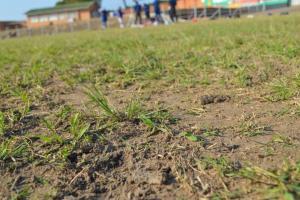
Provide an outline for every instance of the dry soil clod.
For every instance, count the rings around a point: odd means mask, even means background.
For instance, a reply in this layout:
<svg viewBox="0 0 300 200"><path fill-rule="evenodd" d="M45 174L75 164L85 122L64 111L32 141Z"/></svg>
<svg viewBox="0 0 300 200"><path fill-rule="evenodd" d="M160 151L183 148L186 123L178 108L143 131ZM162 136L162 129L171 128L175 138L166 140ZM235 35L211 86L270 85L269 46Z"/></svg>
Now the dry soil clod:
<svg viewBox="0 0 300 200"><path fill-rule="evenodd" d="M200 100L202 105L212 104L216 103L220 103L229 101L232 98L228 95L205 95L201 97Z"/></svg>

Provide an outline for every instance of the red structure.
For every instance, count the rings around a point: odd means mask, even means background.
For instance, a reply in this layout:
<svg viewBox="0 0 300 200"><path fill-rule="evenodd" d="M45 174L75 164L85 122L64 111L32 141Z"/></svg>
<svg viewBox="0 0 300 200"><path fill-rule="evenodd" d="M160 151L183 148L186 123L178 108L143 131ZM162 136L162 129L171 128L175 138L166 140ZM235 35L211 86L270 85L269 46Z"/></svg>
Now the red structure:
<svg viewBox="0 0 300 200"><path fill-rule="evenodd" d="M0 31L10 30L15 29L22 28L26 27L26 23L22 21L0 21Z"/></svg>

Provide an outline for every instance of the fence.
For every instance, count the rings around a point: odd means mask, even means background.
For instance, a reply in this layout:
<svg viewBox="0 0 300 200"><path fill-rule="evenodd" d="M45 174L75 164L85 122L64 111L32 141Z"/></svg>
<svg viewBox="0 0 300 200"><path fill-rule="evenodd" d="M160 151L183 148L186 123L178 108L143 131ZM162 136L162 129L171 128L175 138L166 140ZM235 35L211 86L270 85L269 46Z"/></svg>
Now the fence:
<svg viewBox="0 0 300 200"><path fill-rule="evenodd" d="M41 35L51 35L61 33L73 32L77 31L90 30L97 30L101 28L101 24L99 19L93 19L89 21L71 23L59 25L55 25L37 28L26 28L10 30L5 30L7 31L0 32L0 38L3 39L18 37L34 36Z"/></svg>
<svg viewBox="0 0 300 200"><path fill-rule="evenodd" d="M54 25L45 27L29 29L29 28L10 30L0 32L0 39L5 39L10 38L31 36L46 35L52 35L54 34L71 32L87 30L97 30L101 29L101 23L99 18L95 18L89 21L78 22L61 25ZM268 6L260 5L254 5L256 6L251 6L234 9L228 8L199 8L183 10L178 10L178 17L182 20L190 20L196 18L205 18L214 19L224 17L239 17L244 14L248 14L270 10L271 9L287 7L287 5ZM109 27L115 27L119 26L118 21L114 18L109 19ZM129 26L133 23L133 16L128 16L125 20L125 24ZM168 11L163 14L164 19L169 22L170 20L168 16Z"/></svg>
<svg viewBox="0 0 300 200"><path fill-rule="evenodd" d="M257 5L249 6L238 8L230 8L218 7L220 8L215 7L201 8L196 8L192 10L182 10L178 12L179 18L189 20L195 18L205 18L214 19L222 17L239 17L243 15L251 14L259 12L268 11L275 9L287 8L288 6L285 4L280 4L278 5L272 5L268 6L264 5Z"/></svg>

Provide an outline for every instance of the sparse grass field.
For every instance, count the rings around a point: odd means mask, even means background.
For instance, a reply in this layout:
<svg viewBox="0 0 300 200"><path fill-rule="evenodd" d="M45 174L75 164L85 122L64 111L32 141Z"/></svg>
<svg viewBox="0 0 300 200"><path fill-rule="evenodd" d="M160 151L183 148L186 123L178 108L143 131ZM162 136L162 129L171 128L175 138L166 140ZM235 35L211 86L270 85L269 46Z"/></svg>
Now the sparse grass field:
<svg viewBox="0 0 300 200"><path fill-rule="evenodd" d="M277 16L248 19L205 21L194 24L180 24L172 26L139 29L111 30L96 32L86 32L0 41L0 199L201 199L276 199L293 200L300 199L300 15Z"/></svg>

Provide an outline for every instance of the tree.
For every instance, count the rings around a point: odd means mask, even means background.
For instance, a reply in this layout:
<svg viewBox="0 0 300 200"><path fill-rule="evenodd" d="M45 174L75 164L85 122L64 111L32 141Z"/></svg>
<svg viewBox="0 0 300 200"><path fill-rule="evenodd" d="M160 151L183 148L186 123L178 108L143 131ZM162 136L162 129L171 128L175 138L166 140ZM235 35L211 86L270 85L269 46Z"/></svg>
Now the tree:
<svg viewBox="0 0 300 200"><path fill-rule="evenodd" d="M126 0L123 0L124 7L127 8L127 4Z"/></svg>
<svg viewBox="0 0 300 200"><path fill-rule="evenodd" d="M90 2L94 0L60 0L60 1L55 4L57 5L61 5L73 3L84 2Z"/></svg>

